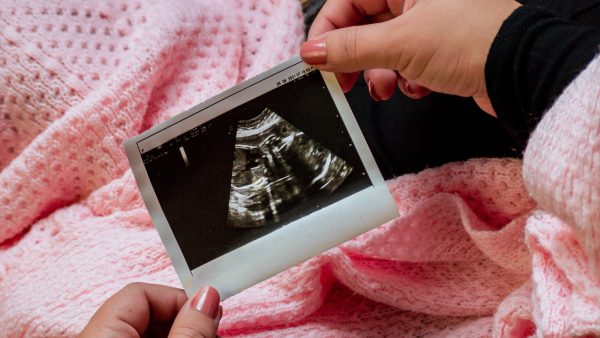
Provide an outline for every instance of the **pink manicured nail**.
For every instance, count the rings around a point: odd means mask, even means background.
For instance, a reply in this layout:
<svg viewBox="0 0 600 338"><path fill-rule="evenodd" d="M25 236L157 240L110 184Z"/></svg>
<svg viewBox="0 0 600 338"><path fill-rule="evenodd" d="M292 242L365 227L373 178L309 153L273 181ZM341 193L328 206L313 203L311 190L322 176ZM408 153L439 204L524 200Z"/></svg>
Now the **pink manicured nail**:
<svg viewBox="0 0 600 338"><path fill-rule="evenodd" d="M217 313L219 308L220 298L219 294L214 288L210 287L204 287L195 295L190 304L193 308L202 313L214 319L217 317Z"/></svg>
<svg viewBox="0 0 600 338"><path fill-rule="evenodd" d="M398 85L402 93L408 97L414 99L420 99L426 96L432 92L429 89L415 84L410 82L403 78L399 78Z"/></svg>
<svg viewBox="0 0 600 338"><path fill-rule="evenodd" d="M319 39L317 40L311 40L303 43L300 50L300 54L306 63L313 65L321 65L327 63L326 39Z"/></svg>
<svg viewBox="0 0 600 338"><path fill-rule="evenodd" d="M409 92L413 93L416 98L422 98L430 94L431 90L425 87L409 82L408 83L407 87Z"/></svg>
<svg viewBox="0 0 600 338"><path fill-rule="evenodd" d="M370 96L376 101L381 101L381 99L377 94L374 89L374 87L373 83L369 80L367 81L368 85L368 88Z"/></svg>

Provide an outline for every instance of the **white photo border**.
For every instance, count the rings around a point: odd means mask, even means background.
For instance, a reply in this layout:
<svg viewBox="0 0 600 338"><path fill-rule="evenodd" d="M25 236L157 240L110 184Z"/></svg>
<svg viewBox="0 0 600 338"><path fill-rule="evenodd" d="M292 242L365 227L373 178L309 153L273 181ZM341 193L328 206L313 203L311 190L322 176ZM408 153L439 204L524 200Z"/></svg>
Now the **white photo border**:
<svg viewBox="0 0 600 338"><path fill-rule="evenodd" d="M298 74L306 74L316 70L296 57L260 75L243 82L219 95L188 110L139 135L127 140L124 144L131 167L143 199L186 292L190 296L203 286L211 285L219 291L223 300L245 289L327 250L398 216L398 211L364 137L347 101L333 73L321 72L325 83L367 173L372 185L337 202L287 224L262 237L248 243L190 271L180 247L156 196L142 159L143 154L182 134L282 85L282 80L293 79ZM327 233L323 233L321 225L327 221Z"/></svg>

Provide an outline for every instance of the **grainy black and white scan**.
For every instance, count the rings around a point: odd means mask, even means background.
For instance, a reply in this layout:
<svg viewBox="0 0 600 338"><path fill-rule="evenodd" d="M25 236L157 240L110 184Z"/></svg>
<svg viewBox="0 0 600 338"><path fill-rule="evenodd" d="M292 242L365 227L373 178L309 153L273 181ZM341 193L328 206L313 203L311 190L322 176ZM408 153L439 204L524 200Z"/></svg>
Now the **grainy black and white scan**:
<svg viewBox="0 0 600 338"><path fill-rule="evenodd" d="M179 245L190 270L278 229L293 221L334 203L372 185L358 154L320 73L313 71L235 108L177 137L142 155L145 167L157 198Z"/></svg>
<svg viewBox="0 0 600 338"><path fill-rule="evenodd" d="M352 171L352 167L345 161L266 107L261 114L248 120L238 121L235 146L229 205L228 224L233 227L246 228L264 225L273 220L278 221L281 215L298 203L322 191L332 193L342 184Z"/></svg>

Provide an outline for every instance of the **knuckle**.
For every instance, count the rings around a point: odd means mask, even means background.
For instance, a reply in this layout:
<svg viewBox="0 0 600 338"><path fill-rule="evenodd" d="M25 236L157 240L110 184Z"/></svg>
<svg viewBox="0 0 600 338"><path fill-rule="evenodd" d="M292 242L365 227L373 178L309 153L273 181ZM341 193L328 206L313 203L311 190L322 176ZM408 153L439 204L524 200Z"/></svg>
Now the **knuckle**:
<svg viewBox="0 0 600 338"><path fill-rule="evenodd" d="M128 284L123 288L134 289L136 289L140 287L141 285L141 283L139 282L132 282Z"/></svg>
<svg viewBox="0 0 600 338"><path fill-rule="evenodd" d="M122 288L123 291L128 292L134 292L143 288L144 284L145 283L137 282L131 282Z"/></svg>
<svg viewBox="0 0 600 338"><path fill-rule="evenodd" d="M357 48L357 37L358 33L357 29L352 28L348 30L345 36L344 47L344 54L346 58L352 65L356 65L358 61Z"/></svg>

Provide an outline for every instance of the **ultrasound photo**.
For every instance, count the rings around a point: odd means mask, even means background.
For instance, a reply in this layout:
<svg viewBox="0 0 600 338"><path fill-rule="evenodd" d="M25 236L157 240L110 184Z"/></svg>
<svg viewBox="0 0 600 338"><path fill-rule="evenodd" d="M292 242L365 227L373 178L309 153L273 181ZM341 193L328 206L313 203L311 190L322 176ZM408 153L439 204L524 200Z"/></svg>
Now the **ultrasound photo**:
<svg viewBox="0 0 600 338"><path fill-rule="evenodd" d="M236 136L229 205L228 224L233 227L245 228L262 226L273 220L279 220L281 215L291 208L297 203L308 199L316 193L322 191L332 193L341 185L350 174L353 168L345 161L308 136L268 108L264 108L261 114L251 119L238 121Z"/></svg>
<svg viewBox="0 0 600 338"><path fill-rule="evenodd" d="M142 160L155 194L186 261L191 270L301 218L373 185L370 179L320 73L314 70L305 74L193 128L142 154Z"/></svg>

